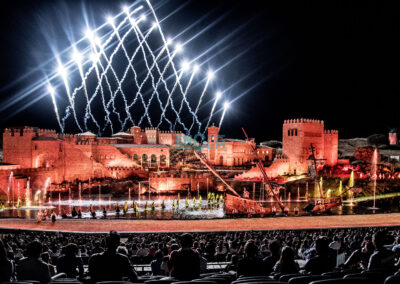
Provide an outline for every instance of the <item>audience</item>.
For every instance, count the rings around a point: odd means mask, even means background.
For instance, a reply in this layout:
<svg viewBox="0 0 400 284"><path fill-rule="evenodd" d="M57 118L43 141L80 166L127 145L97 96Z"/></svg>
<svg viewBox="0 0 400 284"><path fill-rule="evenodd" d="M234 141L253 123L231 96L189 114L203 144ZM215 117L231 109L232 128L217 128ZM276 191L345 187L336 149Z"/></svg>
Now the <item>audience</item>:
<svg viewBox="0 0 400 284"><path fill-rule="evenodd" d="M52 275L63 272L70 278L76 278L84 282L90 277L92 281L120 281L128 279L135 282L137 277L132 264L149 264L153 276L172 276L179 280L192 280L207 272L207 262L222 261L230 261L224 270L239 276L269 276L278 279L280 275L299 273L318 275L336 270L345 269L358 272L362 270L386 270L388 275L393 275L400 267L400 228L355 228L345 229L281 231L221 232L197 233L190 234L164 233L129 234L121 241L120 235L112 230L108 235L87 233L83 234L48 232L19 232L0 235L0 282L31 280L47 283Z"/></svg>

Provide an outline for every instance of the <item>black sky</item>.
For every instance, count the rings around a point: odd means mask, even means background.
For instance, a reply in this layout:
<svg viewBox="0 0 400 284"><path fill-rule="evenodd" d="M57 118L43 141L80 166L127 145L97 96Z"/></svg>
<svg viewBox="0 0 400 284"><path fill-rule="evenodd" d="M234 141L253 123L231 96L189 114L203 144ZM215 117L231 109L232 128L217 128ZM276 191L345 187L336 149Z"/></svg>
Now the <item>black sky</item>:
<svg viewBox="0 0 400 284"><path fill-rule="evenodd" d="M174 37L195 22L201 20L178 38L183 42L190 38L215 21L214 25L185 46L186 55L193 58L237 29L235 34L212 50L203 59L215 55L205 66L218 68L242 52L243 54L218 72L214 89L225 89L235 85L224 96L234 101L224 120L222 132L230 137L243 138L241 127L245 128L249 135L260 141L268 139L281 139L281 127L284 119L305 117L324 120L327 128L338 129L341 138L365 137L374 133L387 133L391 128L400 126L399 104L400 78L400 11L398 1L261 1L249 0L225 1L205 0L177 1L152 1L160 20L171 15L162 22L163 32ZM15 94L43 77L43 73L39 72L10 86L9 84L32 70L48 57L52 56L44 35L50 36L60 48L68 43L66 34L60 27L67 25L74 30L74 36L78 37L84 25L84 6L89 16L89 20L94 26L103 23L105 14L117 14L123 4L133 2L96 0L86 1L13 0L0 2L0 35L1 39L0 72L0 106L6 109L0 113L0 127L27 125L58 129L49 96L45 96L21 112L16 113L18 108L39 98L38 93L24 98L14 105L5 105Z"/></svg>

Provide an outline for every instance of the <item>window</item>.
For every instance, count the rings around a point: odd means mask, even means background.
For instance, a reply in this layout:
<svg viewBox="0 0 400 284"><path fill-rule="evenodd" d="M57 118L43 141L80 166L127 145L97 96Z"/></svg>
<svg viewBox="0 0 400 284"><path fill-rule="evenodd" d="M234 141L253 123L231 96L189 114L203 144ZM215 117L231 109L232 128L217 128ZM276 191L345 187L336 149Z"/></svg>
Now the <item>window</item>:
<svg viewBox="0 0 400 284"><path fill-rule="evenodd" d="M288 136L292 136L289 134L291 134L291 130L288 130Z"/></svg>

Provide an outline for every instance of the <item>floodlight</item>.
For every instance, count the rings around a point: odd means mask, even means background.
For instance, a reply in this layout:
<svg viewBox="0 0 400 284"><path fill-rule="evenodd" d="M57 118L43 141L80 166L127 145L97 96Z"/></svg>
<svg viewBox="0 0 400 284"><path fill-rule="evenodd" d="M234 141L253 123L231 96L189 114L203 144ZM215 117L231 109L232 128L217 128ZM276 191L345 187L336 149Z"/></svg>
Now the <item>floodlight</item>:
<svg viewBox="0 0 400 284"><path fill-rule="evenodd" d="M153 30L154 29L158 28L158 26L156 22L153 22L152 25Z"/></svg>
<svg viewBox="0 0 400 284"><path fill-rule="evenodd" d="M47 87L47 89L50 95L53 96L54 96L55 92L55 89L49 84Z"/></svg>
<svg viewBox="0 0 400 284"><path fill-rule="evenodd" d="M223 104L224 108L224 110L228 109L230 105L230 103L228 102L224 102L224 106Z"/></svg>
<svg viewBox="0 0 400 284"><path fill-rule="evenodd" d="M67 74L67 72L65 68L61 65L60 64L57 71L59 75L63 78L66 78Z"/></svg>
<svg viewBox="0 0 400 284"><path fill-rule="evenodd" d="M185 71L189 69L190 65L190 63L186 60L184 60L181 65L183 71Z"/></svg>
<svg viewBox="0 0 400 284"><path fill-rule="evenodd" d="M110 16L109 16L106 18L109 25L110 24L113 28L114 26L114 18Z"/></svg>
<svg viewBox="0 0 400 284"><path fill-rule="evenodd" d="M196 73L198 72L200 68L199 65L195 64L193 67L193 72Z"/></svg>
<svg viewBox="0 0 400 284"><path fill-rule="evenodd" d="M170 45L174 42L173 41L169 36L166 40L166 44L169 45Z"/></svg>
<svg viewBox="0 0 400 284"><path fill-rule="evenodd" d="M208 80L210 80L214 78L214 73L211 69L210 72L209 70L207 74Z"/></svg>
<svg viewBox="0 0 400 284"><path fill-rule="evenodd" d="M145 21L147 17L145 16L147 15L143 14L140 16L140 21Z"/></svg>
<svg viewBox="0 0 400 284"><path fill-rule="evenodd" d="M179 43L178 42L175 46L175 52L178 53L182 51L183 49L182 45Z"/></svg>
<svg viewBox="0 0 400 284"><path fill-rule="evenodd" d="M85 34L86 38L87 38L91 41L92 41L94 37L94 33L89 27L87 30L86 28Z"/></svg>
<svg viewBox="0 0 400 284"><path fill-rule="evenodd" d="M91 59L93 63L97 63L99 59L99 54L97 53L93 53L90 55L90 59Z"/></svg>
<svg viewBox="0 0 400 284"><path fill-rule="evenodd" d="M216 96L216 100L218 100L222 97L222 93L219 91L217 91Z"/></svg>
<svg viewBox="0 0 400 284"><path fill-rule="evenodd" d="M125 5L124 5L122 9L123 11L124 12L129 15L130 11L129 12L129 7Z"/></svg>

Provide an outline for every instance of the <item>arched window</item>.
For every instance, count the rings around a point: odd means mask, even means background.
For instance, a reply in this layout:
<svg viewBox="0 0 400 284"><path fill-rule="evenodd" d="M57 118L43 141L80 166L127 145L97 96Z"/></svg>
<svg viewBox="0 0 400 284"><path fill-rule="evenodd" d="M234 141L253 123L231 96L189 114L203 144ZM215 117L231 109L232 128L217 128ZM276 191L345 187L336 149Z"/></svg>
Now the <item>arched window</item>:
<svg viewBox="0 0 400 284"><path fill-rule="evenodd" d="M148 155L144 154L142 156L142 161L145 162L147 161L147 156Z"/></svg>
<svg viewBox="0 0 400 284"><path fill-rule="evenodd" d="M160 155L160 164L161 166L165 166L166 164L166 156L164 155Z"/></svg>
<svg viewBox="0 0 400 284"><path fill-rule="evenodd" d="M138 161L138 155L136 154L134 154L132 158L134 161Z"/></svg>
<svg viewBox="0 0 400 284"><path fill-rule="evenodd" d="M157 162L157 158L155 154L152 154L151 157L151 163L154 164Z"/></svg>

